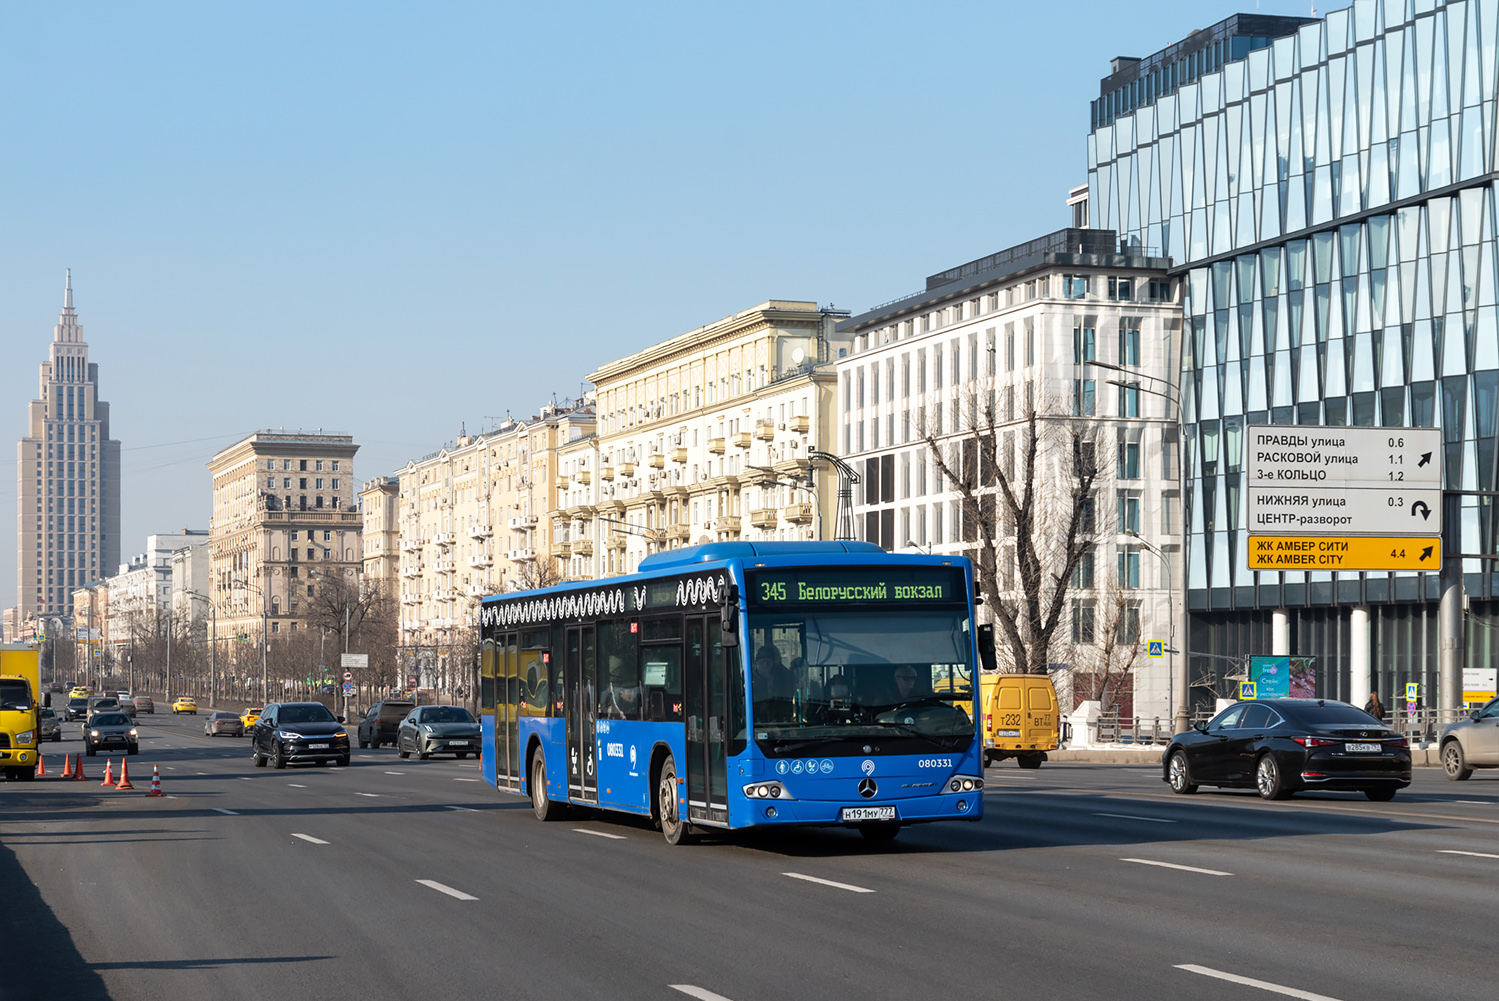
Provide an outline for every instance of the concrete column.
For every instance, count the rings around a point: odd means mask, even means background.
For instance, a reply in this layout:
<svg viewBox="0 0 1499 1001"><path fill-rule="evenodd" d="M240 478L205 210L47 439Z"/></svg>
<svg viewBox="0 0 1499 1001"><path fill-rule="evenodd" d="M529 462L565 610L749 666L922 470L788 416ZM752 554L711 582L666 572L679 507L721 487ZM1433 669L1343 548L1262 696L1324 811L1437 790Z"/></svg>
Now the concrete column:
<svg viewBox="0 0 1499 1001"><path fill-rule="evenodd" d="M1288 656L1290 644L1289 639L1289 615L1287 609L1282 608L1272 611L1272 648L1271 655L1276 656Z"/></svg>
<svg viewBox="0 0 1499 1001"><path fill-rule="evenodd" d="M1433 706L1428 697L1422 698L1428 708L1453 709L1461 705L1461 677L1463 586L1459 563L1457 559L1444 559L1440 581L1439 629L1438 698Z"/></svg>
<svg viewBox="0 0 1499 1001"><path fill-rule="evenodd" d="M1348 701L1353 705L1362 706L1371 690L1370 621L1370 611L1368 606L1361 605L1352 607L1349 647L1350 677L1348 694ZM1381 700L1390 700L1390 693L1381 693Z"/></svg>

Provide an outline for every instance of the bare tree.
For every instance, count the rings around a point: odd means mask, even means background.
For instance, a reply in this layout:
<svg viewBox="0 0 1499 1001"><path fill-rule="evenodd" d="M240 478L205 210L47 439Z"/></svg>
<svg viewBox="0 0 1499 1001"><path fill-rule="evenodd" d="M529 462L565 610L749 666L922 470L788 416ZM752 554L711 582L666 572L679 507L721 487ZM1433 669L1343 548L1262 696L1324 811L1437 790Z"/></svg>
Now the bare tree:
<svg viewBox="0 0 1499 1001"><path fill-rule="evenodd" d="M515 581L517 590L528 590L548 587L562 582L564 577L554 558L547 556L530 561L519 563L516 568Z"/></svg>
<svg viewBox="0 0 1499 1001"><path fill-rule="evenodd" d="M388 686L397 675L397 603L394 596L376 580L360 579L351 572L321 574L306 601L306 619L309 630L318 630L324 638L326 651L336 655L344 652L346 628L349 652L368 655L367 667L351 669L357 684L371 688Z"/></svg>
<svg viewBox="0 0 1499 1001"><path fill-rule="evenodd" d="M1080 699L1098 701L1102 711L1107 712L1117 704L1125 693L1133 690L1134 671L1142 652L1140 606L1132 589L1124 585L1117 573L1109 573L1102 586L1091 592L1077 591L1070 608L1073 646L1069 679L1075 706Z"/></svg>
<svg viewBox="0 0 1499 1001"><path fill-rule="evenodd" d="M925 402L917 421L918 432L939 474L959 496L963 538L975 563L976 588L999 628L998 651L1010 671L1046 674L1076 575L1090 570L1097 529L1093 488L1098 475L1096 419L1073 417L1065 405L1030 394L1018 419L1014 419L1013 387L1007 389L1002 418L993 385L975 382L945 402L936 396Z"/></svg>

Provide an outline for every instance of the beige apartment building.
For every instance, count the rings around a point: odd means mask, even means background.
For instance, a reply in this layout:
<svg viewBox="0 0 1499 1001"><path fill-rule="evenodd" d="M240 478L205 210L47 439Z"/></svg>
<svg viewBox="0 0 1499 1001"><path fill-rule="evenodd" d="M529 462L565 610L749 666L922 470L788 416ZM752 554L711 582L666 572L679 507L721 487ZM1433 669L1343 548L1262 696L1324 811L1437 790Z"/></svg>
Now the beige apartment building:
<svg viewBox="0 0 1499 1001"><path fill-rule="evenodd" d="M561 579L552 541L552 514L556 507L558 452L563 446L593 436L595 419L591 399L572 405L547 405L531 420L508 420L484 435L460 435L455 444L407 465L397 476L396 507L401 646L440 645L455 638L457 630L476 625L479 600L487 594L536 586Z"/></svg>
<svg viewBox="0 0 1499 1001"><path fill-rule="evenodd" d="M852 343L834 333L834 323L846 315L809 302L772 300L602 366L588 377L596 386L599 432L594 440L574 442L558 453L559 512L554 529L568 578L587 578L633 571L646 555L666 549L714 541L815 539L833 536L837 473L809 453L832 450L836 400L832 364Z"/></svg>
<svg viewBox="0 0 1499 1001"><path fill-rule="evenodd" d="M216 614L216 640L241 634L260 636L263 626L270 635L295 631L303 624L304 602L319 575L357 576L362 562L362 516L355 502L354 456L358 449L351 436L317 432L261 430L217 453L208 464L212 478L212 518L209 537L211 594Z"/></svg>
<svg viewBox="0 0 1499 1001"><path fill-rule="evenodd" d="M398 587L401 551L399 545L399 509L398 502L399 478L394 476L381 476L365 483L359 495L359 504L363 519L362 546L362 565L363 579L366 585L377 585L391 595L398 593Z"/></svg>

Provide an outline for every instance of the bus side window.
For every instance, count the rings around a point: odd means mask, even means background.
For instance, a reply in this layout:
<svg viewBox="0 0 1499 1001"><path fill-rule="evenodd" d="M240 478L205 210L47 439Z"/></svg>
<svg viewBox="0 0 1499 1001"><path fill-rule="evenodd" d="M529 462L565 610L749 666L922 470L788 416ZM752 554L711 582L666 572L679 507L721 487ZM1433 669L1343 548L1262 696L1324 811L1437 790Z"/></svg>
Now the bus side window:
<svg viewBox="0 0 1499 1001"><path fill-rule="evenodd" d="M654 721L673 721L682 719L682 647L678 644L642 645L639 658L642 682L646 697L647 718Z"/></svg>
<svg viewBox="0 0 1499 1001"><path fill-rule="evenodd" d="M481 649L480 706L481 713L493 713L494 709L495 646L495 639L491 637L483 641Z"/></svg>
<svg viewBox="0 0 1499 1001"><path fill-rule="evenodd" d="M598 628L599 668L597 716L602 719L621 719L640 720L641 714L640 663L637 650L636 634L630 632L629 623L624 621L600 622Z"/></svg>

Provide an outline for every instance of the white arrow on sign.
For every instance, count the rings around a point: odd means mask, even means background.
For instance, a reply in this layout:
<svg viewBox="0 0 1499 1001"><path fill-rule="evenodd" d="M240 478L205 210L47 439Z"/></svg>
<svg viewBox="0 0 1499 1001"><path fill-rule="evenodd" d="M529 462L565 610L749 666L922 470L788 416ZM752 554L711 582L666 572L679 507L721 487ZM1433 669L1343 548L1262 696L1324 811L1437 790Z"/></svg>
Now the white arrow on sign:
<svg viewBox="0 0 1499 1001"><path fill-rule="evenodd" d="M1441 490L1437 489L1334 488L1293 485L1274 487L1251 485L1248 490L1247 517L1250 533L1257 535L1326 535L1431 536L1440 533L1442 526Z"/></svg>

